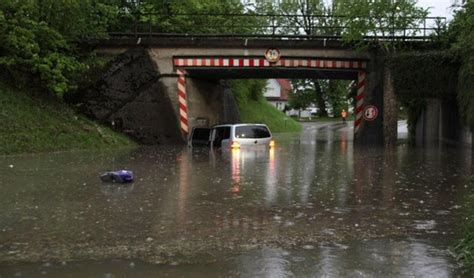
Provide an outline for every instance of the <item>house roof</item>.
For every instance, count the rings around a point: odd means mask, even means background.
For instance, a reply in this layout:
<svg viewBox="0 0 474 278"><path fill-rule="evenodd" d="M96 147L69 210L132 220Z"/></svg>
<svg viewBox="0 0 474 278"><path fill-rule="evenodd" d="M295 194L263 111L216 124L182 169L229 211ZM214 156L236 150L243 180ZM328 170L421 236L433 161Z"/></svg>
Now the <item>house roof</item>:
<svg viewBox="0 0 474 278"><path fill-rule="evenodd" d="M278 83L281 87L282 88L285 90L290 91L292 90L292 86L290 80L286 79L276 79Z"/></svg>
<svg viewBox="0 0 474 278"><path fill-rule="evenodd" d="M289 97L289 94L292 90L292 86L290 80L286 79L277 79L277 81L281 88L280 93L280 99L283 100L287 101Z"/></svg>

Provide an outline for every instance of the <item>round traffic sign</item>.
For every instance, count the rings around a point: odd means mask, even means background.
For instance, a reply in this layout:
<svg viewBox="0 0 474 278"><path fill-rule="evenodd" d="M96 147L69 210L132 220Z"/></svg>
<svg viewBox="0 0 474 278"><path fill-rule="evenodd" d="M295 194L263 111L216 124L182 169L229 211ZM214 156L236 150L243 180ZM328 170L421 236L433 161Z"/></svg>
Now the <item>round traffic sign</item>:
<svg viewBox="0 0 474 278"><path fill-rule="evenodd" d="M274 63L278 61L280 58L280 54L281 56L280 50L276 48L268 48L265 52L265 56L266 60L270 62L270 63Z"/></svg>
<svg viewBox="0 0 474 278"><path fill-rule="evenodd" d="M378 115L378 108L373 105L369 105L364 108L363 118L367 121L372 121L376 119Z"/></svg>

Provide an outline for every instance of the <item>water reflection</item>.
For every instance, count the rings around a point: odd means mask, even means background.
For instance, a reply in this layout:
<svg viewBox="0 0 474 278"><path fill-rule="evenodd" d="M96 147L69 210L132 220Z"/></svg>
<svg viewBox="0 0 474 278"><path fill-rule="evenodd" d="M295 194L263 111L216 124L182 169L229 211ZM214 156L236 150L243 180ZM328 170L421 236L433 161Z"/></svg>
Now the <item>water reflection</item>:
<svg viewBox="0 0 474 278"><path fill-rule="evenodd" d="M241 152L240 154L240 149L232 149L231 152L232 157L231 161L231 165L232 173L231 171L232 186L231 191L236 194L240 192L241 167L240 162L241 162L240 158Z"/></svg>
<svg viewBox="0 0 474 278"><path fill-rule="evenodd" d="M326 275L341 276L356 274L379 276L378 272L396 276L418 271L410 263L420 257L416 267L434 275L455 273L453 262L444 250L457 239L455 233L459 217L459 208L464 196L473 190L464 186L466 177L471 174L471 155L457 149L443 148L415 149L400 147L393 151L354 148L350 129L338 126L307 125L303 133L296 135L276 134L278 145L273 149L221 151L162 146L112 152L80 152L0 157L0 262L39 260L43 261L106 260L110 258L134 258L153 263L209 262L218 260L229 273L258 273L262 276L322 276ZM103 184L99 178L100 172L122 168L133 170L136 178L134 183L126 185ZM372 243L374 238L383 238L379 243ZM384 267L375 267L375 261Z"/></svg>
<svg viewBox="0 0 474 278"><path fill-rule="evenodd" d="M113 184L105 183L101 185L101 191L104 195L109 196L113 196L117 197L121 195L128 194L130 194L134 189L134 184Z"/></svg>
<svg viewBox="0 0 474 278"><path fill-rule="evenodd" d="M129 261L111 260L102 262L70 263L27 264L20 266L7 266L0 270L0 274L19 277L34 277L40 275L44 277L180 277L318 277L427 277L432 278L443 277L461 277L462 273L458 271L450 258L447 250L435 248L431 242L423 240L392 240L379 239L365 241L351 242L346 245L338 244L325 244L316 246L311 250L272 248L266 247L213 263L176 266L151 265L137 261Z"/></svg>

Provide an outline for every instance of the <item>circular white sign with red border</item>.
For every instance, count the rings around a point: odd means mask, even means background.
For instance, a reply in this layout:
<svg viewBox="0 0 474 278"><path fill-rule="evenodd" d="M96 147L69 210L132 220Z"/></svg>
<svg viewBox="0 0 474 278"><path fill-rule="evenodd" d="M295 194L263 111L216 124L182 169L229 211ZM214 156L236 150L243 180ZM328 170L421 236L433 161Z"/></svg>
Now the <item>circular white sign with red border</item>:
<svg viewBox="0 0 474 278"><path fill-rule="evenodd" d="M266 60L270 62L270 63L274 63L278 61L279 61L280 57L280 50L276 48L268 48L265 52L265 56Z"/></svg>
<svg viewBox="0 0 474 278"><path fill-rule="evenodd" d="M367 121L372 121L376 119L378 115L378 108L373 105L369 105L364 108L363 118Z"/></svg>

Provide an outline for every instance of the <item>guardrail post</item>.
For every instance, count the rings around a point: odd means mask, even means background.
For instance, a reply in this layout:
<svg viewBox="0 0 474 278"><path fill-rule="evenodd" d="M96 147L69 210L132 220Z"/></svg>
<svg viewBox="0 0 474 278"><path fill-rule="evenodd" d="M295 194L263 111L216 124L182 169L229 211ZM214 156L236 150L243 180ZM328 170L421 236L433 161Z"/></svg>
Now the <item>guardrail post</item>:
<svg viewBox="0 0 474 278"><path fill-rule="evenodd" d="M426 39L426 18L424 18L423 23L423 41L427 40Z"/></svg>
<svg viewBox="0 0 474 278"><path fill-rule="evenodd" d="M275 35L275 19L274 15L271 15L271 23L272 33L272 37L276 36Z"/></svg>

